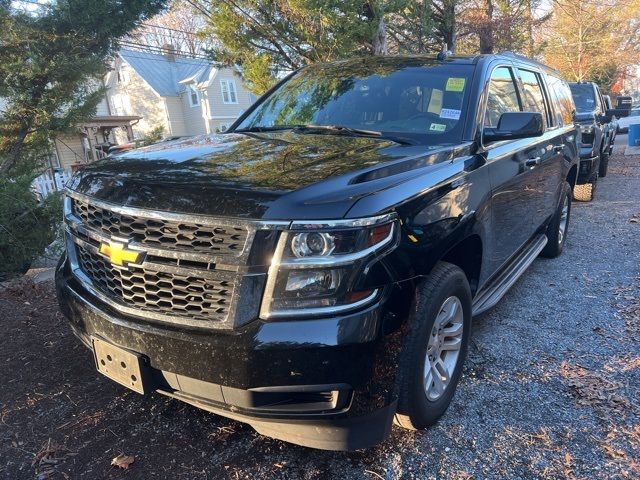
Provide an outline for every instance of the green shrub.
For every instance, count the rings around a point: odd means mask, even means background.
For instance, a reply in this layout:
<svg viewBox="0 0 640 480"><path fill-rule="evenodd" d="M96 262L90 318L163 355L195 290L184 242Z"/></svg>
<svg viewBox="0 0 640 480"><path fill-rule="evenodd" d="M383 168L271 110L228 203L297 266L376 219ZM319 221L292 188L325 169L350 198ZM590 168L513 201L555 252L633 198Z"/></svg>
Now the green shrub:
<svg viewBox="0 0 640 480"><path fill-rule="evenodd" d="M0 177L0 279L25 271L53 240L61 225L62 213L61 195L57 193L50 194L43 202L38 203L30 188L34 175L22 175L12 178Z"/></svg>
<svg viewBox="0 0 640 480"><path fill-rule="evenodd" d="M164 132L164 126L158 125L152 129L146 134L142 140L142 146L150 145L162 139Z"/></svg>

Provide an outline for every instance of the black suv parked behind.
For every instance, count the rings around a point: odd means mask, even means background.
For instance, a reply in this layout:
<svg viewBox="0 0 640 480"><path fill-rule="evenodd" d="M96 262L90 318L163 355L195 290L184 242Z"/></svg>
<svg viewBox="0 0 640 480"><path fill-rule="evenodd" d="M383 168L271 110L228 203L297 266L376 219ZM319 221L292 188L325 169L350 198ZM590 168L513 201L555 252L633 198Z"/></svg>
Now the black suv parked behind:
<svg viewBox="0 0 640 480"><path fill-rule="evenodd" d="M581 131L580 154L580 165L577 183L574 193L575 199L581 201L592 201L598 177L606 177L609 157L612 151L616 133L614 129L610 128L611 116L598 86L592 82L580 82L569 84L577 110L575 117Z"/></svg>
<svg viewBox="0 0 640 480"><path fill-rule="evenodd" d="M139 392L158 391L202 408L251 424L258 432L295 443L326 449L355 449L375 444L387 436L393 419L403 427L418 430L434 423L448 407L458 383L470 336L471 318L493 306L539 254L553 258L561 253L566 237L578 156L571 94L568 86L553 70L513 54L437 59L423 57L367 58L306 67L284 79L246 112L227 133L159 144L103 160L79 172L71 181L65 201L67 251L55 276L60 303L76 335L92 350L99 372Z"/></svg>

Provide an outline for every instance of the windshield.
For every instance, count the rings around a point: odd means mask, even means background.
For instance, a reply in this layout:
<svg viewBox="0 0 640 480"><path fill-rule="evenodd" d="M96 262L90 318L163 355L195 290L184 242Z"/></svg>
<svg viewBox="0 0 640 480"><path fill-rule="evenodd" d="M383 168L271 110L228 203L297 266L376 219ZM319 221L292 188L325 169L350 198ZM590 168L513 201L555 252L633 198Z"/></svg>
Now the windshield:
<svg viewBox="0 0 640 480"><path fill-rule="evenodd" d="M596 102L594 89L591 84L570 84L570 86L575 105L578 112L590 112L596 110Z"/></svg>
<svg viewBox="0 0 640 480"><path fill-rule="evenodd" d="M473 65L451 65L421 60L391 60L377 59L346 63L341 62L304 68L283 84L258 106L237 126L236 130L304 126L312 125L337 126L379 133L381 137L410 139L415 142L429 144L457 143L461 142ZM331 133L335 130L324 129L322 133Z"/></svg>

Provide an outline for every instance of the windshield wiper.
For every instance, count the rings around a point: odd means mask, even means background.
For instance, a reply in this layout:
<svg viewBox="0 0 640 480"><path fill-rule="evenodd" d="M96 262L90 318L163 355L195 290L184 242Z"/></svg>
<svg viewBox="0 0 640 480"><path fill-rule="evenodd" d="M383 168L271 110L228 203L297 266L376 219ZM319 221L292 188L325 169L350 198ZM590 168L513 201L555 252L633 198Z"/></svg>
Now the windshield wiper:
<svg viewBox="0 0 640 480"><path fill-rule="evenodd" d="M236 129L231 133L247 133L266 132L284 130L294 129L299 127L299 125L277 125L275 126L257 126L240 129Z"/></svg>
<svg viewBox="0 0 640 480"><path fill-rule="evenodd" d="M390 140L402 144L415 144L410 139L393 135L385 134L379 131L361 129L338 125L326 125L303 124L299 125L286 125L264 126L256 126L233 130L233 133L256 133L287 130L294 130L301 133L310 133L316 131L326 132L330 134L356 136L378 137Z"/></svg>
<svg viewBox="0 0 640 480"><path fill-rule="evenodd" d="M359 129L345 126L337 125L323 125L308 124L304 125L296 126L296 130L320 130L338 133L341 133L357 135L382 136L382 132L378 131Z"/></svg>
<svg viewBox="0 0 640 480"><path fill-rule="evenodd" d="M414 142L407 138L386 134L380 131L361 129L338 125L322 125L308 124L304 125L296 126L294 130L303 132L324 131L331 134L358 136L363 136L378 137L396 142L402 144L413 144Z"/></svg>

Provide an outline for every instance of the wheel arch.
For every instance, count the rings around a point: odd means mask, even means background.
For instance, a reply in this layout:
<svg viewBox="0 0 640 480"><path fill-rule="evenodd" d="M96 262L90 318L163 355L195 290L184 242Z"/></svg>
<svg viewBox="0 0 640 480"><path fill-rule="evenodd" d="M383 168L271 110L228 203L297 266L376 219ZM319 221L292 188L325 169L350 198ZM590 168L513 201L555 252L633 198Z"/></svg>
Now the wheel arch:
<svg viewBox="0 0 640 480"><path fill-rule="evenodd" d="M476 293L479 284L483 257L483 244L480 235L474 233L467 236L454 245L444 253L440 260L446 262L456 265L464 272L468 280L471 289L472 295Z"/></svg>
<svg viewBox="0 0 640 480"><path fill-rule="evenodd" d="M566 177L566 181L570 184L572 191L577 183L578 168L576 164L572 165Z"/></svg>

